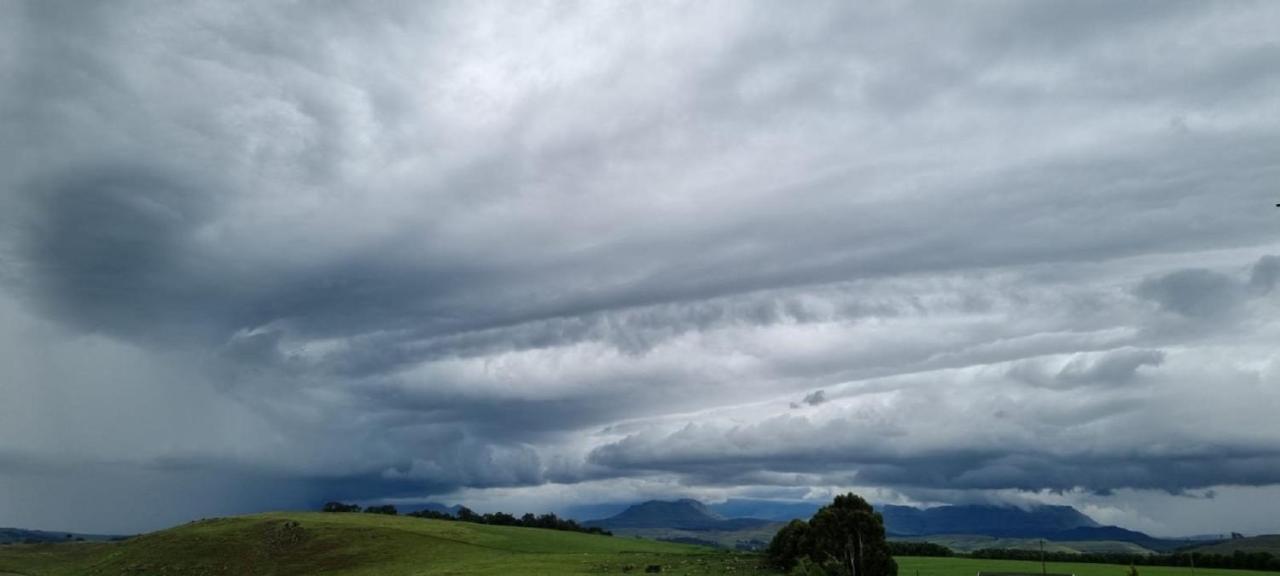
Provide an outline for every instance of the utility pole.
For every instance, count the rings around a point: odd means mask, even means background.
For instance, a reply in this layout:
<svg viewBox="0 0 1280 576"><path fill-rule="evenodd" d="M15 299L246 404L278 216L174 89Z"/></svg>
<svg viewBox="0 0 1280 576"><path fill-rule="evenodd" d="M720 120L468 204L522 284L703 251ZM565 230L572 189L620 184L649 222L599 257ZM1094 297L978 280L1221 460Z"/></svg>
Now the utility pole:
<svg viewBox="0 0 1280 576"><path fill-rule="evenodd" d="M1047 570L1045 562L1044 540L1043 537L1040 541L1040 553L1042 569L1042 576L1047 576Z"/></svg>

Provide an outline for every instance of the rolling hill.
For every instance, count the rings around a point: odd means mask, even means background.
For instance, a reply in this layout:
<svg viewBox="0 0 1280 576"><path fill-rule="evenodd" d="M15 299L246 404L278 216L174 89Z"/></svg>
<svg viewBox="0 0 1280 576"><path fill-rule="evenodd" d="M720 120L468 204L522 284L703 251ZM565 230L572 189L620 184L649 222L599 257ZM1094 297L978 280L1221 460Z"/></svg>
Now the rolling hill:
<svg viewBox="0 0 1280 576"><path fill-rule="evenodd" d="M322 574L377 575L400 576L442 574L516 574L543 575L642 572L650 565L663 566L663 574L763 574L758 557L678 544L530 528L491 526L459 522L367 514L271 513L196 522L119 542L0 545L0 572L34 576L150 574L187 575L266 575L281 576Z"/></svg>
<svg viewBox="0 0 1280 576"><path fill-rule="evenodd" d="M622 536L634 536L648 539L744 550L762 550L784 523L774 520L751 518L725 518L698 501L689 498L673 501L649 501L633 505L619 513L604 519L588 521L583 525L600 527Z"/></svg>
<svg viewBox="0 0 1280 576"><path fill-rule="evenodd" d="M1191 548L1195 552L1218 554L1233 554L1237 551L1246 552L1267 552L1280 557L1280 534L1274 534L1230 539L1215 543Z"/></svg>
<svg viewBox="0 0 1280 576"><path fill-rule="evenodd" d="M979 535L962 535L935 535L916 537L889 537L895 541L912 541L929 542L945 546L957 552L967 553L982 549L1025 550L1037 551L1041 549L1041 540L1037 538L1014 538ZM1060 541L1050 540L1044 542L1043 548L1046 552L1077 553L1105 553L1150 554L1155 551L1130 542L1107 540L1085 541Z"/></svg>

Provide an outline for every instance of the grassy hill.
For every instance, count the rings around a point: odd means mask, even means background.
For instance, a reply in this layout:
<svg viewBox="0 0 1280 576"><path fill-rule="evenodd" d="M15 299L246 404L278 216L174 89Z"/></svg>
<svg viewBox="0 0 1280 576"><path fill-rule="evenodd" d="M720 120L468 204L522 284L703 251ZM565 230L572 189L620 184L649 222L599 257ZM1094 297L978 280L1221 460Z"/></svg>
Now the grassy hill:
<svg viewBox="0 0 1280 576"><path fill-rule="evenodd" d="M375 575L420 575L523 574L534 575L643 573L648 565L661 565L663 574L746 574L769 573L758 567L759 557L684 545L569 532L365 514L273 513L201 521L115 543L78 543L11 545L0 547L0 574L45 575L267 575L278 576L324 574Z"/></svg>
<svg viewBox="0 0 1280 576"><path fill-rule="evenodd" d="M213 576L228 575L264 575L279 576L329 574L406 576L413 575L502 575L643 574L647 565L661 565L663 575L770 574L759 566L759 556L624 537L607 537L579 533L363 514L275 513L201 521L123 541L0 545L0 576L125 575ZM981 571L1039 573L1039 563L1001 560L899 557L900 576L971 576ZM1090 576L1125 576L1128 566L1050 562L1048 572ZM1141 576L1192 576L1188 568L1139 566ZM1199 568L1194 576L1271 576L1275 573Z"/></svg>
<svg viewBox="0 0 1280 576"><path fill-rule="evenodd" d="M1197 552L1219 554L1232 554L1236 551L1251 552L1267 552L1280 557L1280 535L1262 535L1252 537L1227 540L1204 546L1195 547L1193 551Z"/></svg>
<svg viewBox="0 0 1280 576"><path fill-rule="evenodd" d="M637 536L645 539L694 543L710 546L716 546L728 549L762 550L785 523L777 522L757 526L728 530L686 530L675 528L618 528L612 529L616 536Z"/></svg>
<svg viewBox="0 0 1280 576"><path fill-rule="evenodd" d="M107 541L120 539L120 536L56 532L10 528L0 528L0 545L18 543L32 543L78 541Z"/></svg>
<svg viewBox="0 0 1280 576"><path fill-rule="evenodd" d="M1028 538L1005 538L981 535L934 535L914 537L892 537L896 541L919 541L936 543L960 552L966 553L981 549L1040 550L1041 540ZM1094 541L1053 541L1045 540L1044 545L1045 552L1084 553L1118 553L1151 554L1152 550L1130 542L1102 540Z"/></svg>

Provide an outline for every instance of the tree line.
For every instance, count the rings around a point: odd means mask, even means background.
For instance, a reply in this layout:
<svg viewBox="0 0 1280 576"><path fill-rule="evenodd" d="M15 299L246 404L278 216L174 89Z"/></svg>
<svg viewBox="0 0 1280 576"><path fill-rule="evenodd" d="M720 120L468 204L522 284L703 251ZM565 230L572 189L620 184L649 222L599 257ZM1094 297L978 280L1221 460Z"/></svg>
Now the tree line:
<svg viewBox="0 0 1280 576"><path fill-rule="evenodd" d="M888 545L891 554L896 557L901 556L928 557L951 557L956 555L953 550L945 546L931 542L917 541L889 541Z"/></svg>
<svg viewBox="0 0 1280 576"><path fill-rule="evenodd" d="M1268 552L1254 552L1236 551L1232 554L1224 554L1193 552L1180 552L1169 554L1086 553L1052 552L1045 552L1043 556L1044 560L1054 562L1125 564L1143 566L1156 566L1195 567L1273 571L1280 571L1280 559ZM1030 560L1038 562L1041 558L1041 552L1032 550L1000 549L981 549L970 552L969 557L987 559Z"/></svg>
<svg viewBox="0 0 1280 576"><path fill-rule="evenodd" d="M590 527L584 526L571 519L561 518L552 512L538 515L526 513L519 517L502 512L479 514L464 506L459 506L453 515L447 512L431 510L421 510L404 514L411 517L464 522L489 525L537 528L610 536L612 533L599 527ZM322 508L322 512L337 513L366 513L390 515L399 515L397 508L392 505L371 506L363 509L358 505L339 502L328 502Z"/></svg>

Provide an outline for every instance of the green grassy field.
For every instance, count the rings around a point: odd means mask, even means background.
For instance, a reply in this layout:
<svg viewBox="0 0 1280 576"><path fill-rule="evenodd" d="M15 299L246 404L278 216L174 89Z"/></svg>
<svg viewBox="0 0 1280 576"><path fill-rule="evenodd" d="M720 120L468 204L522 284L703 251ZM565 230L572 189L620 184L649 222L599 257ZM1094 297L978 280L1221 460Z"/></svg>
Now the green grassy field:
<svg viewBox="0 0 1280 576"><path fill-rule="evenodd" d="M511 575L642 574L648 565L661 565L663 574L690 575L734 575L775 574L759 566L761 556L631 538L363 514L275 513L201 521L116 543L70 543L0 546L0 576L127 575L211 576L218 575L263 575L280 576L326 574L408 576L413 575ZM979 571L1040 573L1040 563L982 559L899 557L900 576L975 576ZM1126 576L1127 566L1049 562L1047 572L1080 576ZM1189 568L1139 566L1140 576L1193 576ZM1198 568L1194 576L1277 576L1273 573Z"/></svg>
<svg viewBox="0 0 1280 576"><path fill-rule="evenodd" d="M979 572L1022 572L1036 574L1041 573L1041 565L1037 562L956 558L898 557L899 576L975 576ZM1057 563L1051 562L1046 564L1047 572L1059 574L1073 574L1077 576L1125 576L1129 567L1117 565L1077 563ZM1140 576L1193 576L1190 568L1153 566L1137 566ZM1275 572L1197 568L1194 576L1276 576Z"/></svg>
<svg viewBox="0 0 1280 576"><path fill-rule="evenodd" d="M784 523L778 523L747 529L728 531L710 530L696 531L664 528L660 529L614 529L615 534L626 536L638 536L652 540L665 540L677 538L688 538L706 541L727 549L737 549L739 544L753 543L758 544L761 548L769 542Z"/></svg>
<svg viewBox="0 0 1280 576"><path fill-rule="evenodd" d="M970 552L980 549L1040 550L1042 543L1041 539L1023 538L1004 538L980 535L932 535L924 537L914 537L894 538L900 541L912 541L937 543L958 552ZM1045 552L1081 553L1116 553L1149 554L1154 552L1135 543L1116 541L1048 541L1043 543Z"/></svg>
<svg viewBox="0 0 1280 576"><path fill-rule="evenodd" d="M375 575L550 575L643 573L648 565L661 565L663 574L701 575L720 574L770 574L759 566L759 557L698 547L627 538L545 530L363 514L275 513L202 521L116 543L78 543L0 546L0 572L35 576L88 575L267 575L278 576L324 574Z"/></svg>

